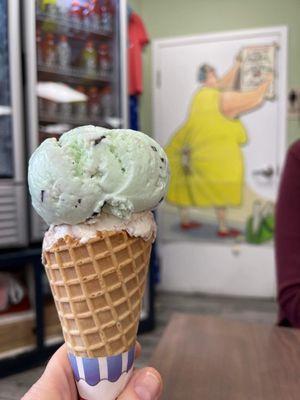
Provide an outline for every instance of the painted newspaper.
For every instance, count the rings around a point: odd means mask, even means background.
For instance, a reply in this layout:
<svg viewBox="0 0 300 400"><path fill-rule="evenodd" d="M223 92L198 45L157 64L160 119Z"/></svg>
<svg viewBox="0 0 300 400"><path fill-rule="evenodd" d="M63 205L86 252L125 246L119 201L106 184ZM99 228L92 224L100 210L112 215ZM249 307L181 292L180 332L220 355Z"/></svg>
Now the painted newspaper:
<svg viewBox="0 0 300 400"><path fill-rule="evenodd" d="M241 54L241 58L242 64L240 74L240 91L247 91L255 89L261 83L264 81L267 74L273 74L273 82L270 86L265 96L268 100L274 99L276 95L274 81L275 83L275 71L276 51L277 47L275 43L274 45L253 46L242 49Z"/></svg>

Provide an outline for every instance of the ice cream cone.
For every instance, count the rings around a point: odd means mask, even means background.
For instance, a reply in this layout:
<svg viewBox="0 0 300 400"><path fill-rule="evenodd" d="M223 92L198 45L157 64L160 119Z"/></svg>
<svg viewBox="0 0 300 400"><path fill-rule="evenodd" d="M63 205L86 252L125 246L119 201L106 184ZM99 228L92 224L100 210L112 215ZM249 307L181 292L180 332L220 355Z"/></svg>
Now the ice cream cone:
<svg viewBox="0 0 300 400"><path fill-rule="evenodd" d="M43 260L55 302L80 398L87 400L114 400L119 396L133 372L134 350L152 243L155 238L156 226L151 211L163 201L167 189L169 174L167 157L160 145L146 134L124 129L109 129L92 126L82 126L62 134L58 140L50 139L43 141L30 157L28 172L28 181L33 207L49 226L43 241Z"/></svg>
<svg viewBox="0 0 300 400"><path fill-rule="evenodd" d="M43 260L61 324L80 398L91 400L102 398L113 400L119 395L130 378L133 368L134 350L151 249L152 239L146 240L140 237L132 237L124 230L118 231L98 231L96 235L88 239L85 243L81 243L79 239L68 235L58 239L51 247L43 249Z"/></svg>
<svg viewBox="0 0 300 400"><path fill-rule="evenodd" d="M105 357L120 354L129 350L135 343L148 267L152 241L129 236L126 231L113 232L103 231L97 233L97 236L82 244L78 240L68 236L58 240L50 249L45 249L42 256L60 320L66 344L70 353L80 357Z"/></svg>

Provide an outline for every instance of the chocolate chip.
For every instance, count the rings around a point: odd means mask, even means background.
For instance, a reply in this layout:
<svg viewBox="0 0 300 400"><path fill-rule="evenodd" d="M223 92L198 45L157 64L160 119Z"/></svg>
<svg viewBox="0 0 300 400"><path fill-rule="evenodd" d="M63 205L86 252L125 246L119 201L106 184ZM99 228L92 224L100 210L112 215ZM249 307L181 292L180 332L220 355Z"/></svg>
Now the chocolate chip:
<svg viewBox="0 0 300 400"><path fill-rule="evenodd" d="M76 204L75 207L76 208L79 206Z"/></svg>
<svg viewBox="0 0 300 400"><path fill-rule="evenodd" d="M151 146L151 147L153 150L153 151L157 152L157 150L155 146Z"/></svg>
<svg viewBox="0 0 300 400"><path fill-rule="evenodd" d="M90 221L91 220L98 215L99 215L99 212L93 212L93 214L89 217L85 220L87 221Z"/></svg>
<svg viewBox="0 0 300 400"><path fill-rule="evenodd" d="M164 164L165 163L165 159L163 158L161 158L161 160Z"/></svg>
<svg viewBox="0 0 300 400"><path fill-rule="evenodd" d="M44 200L44 196L45 190L41 190L40 196L41 198L41 202L45 201Z"/></svg>
<svg viewBox="0 0 300 400"><path fill-rule="evenodd" d="M97 139L94 141L94 145L98 145L102 140L106 138L106 136L101 136L101 137Z"/></svg>
<svg viewBox="0 0 300 400"><path fill-rule="evenodd" d="M79 200L78 198L78 202L80 205L82 200L80 198Z"/></svg>
<svg viewBox="0 0 300 400"><path fill-rule="evenodd" d="M122 167L121 170L123 172L125 172L126 171L124 167Z"/></svg>

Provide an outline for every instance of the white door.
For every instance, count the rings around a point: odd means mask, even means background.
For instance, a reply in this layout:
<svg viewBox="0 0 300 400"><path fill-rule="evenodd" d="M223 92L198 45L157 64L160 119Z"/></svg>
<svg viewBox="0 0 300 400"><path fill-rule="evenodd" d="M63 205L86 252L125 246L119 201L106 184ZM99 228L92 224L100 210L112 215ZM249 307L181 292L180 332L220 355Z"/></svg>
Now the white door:
<svg viewBox="0 0 300 400"><path fill-rule="evenodd" d="M197 79L197 72L201 64L208 64L216 68L217 75L222 76L231 67L236 56L242 49L250 46L277 45L275 68L276 74L275 86L276 96L275 100L265 102L262 107L241 117L241 121L247 130L248 142L242 149L244 161L244 198L242 206L227 210L231 223L243 230L255 202L259 201L262 206L268 202L275 202L285 151L286 123L286 73L287 31L284 26L264 29L230 32L180 38L156 40L153 45L153 77L154 133L157 140L165 146L174 133L187 119L192 96L199 86ZM204 230L198 232L181 232L176 226L178 219L175 207L165 204L159 218L160 226L160 251L162 259L162 286L167 289L184 290L193 290L211 293L262 296L273 296L275 289L275 271L272 241L264 242L260 246L247 243L242 234L238 240L214 240L214 214L212 210L203 209L191 210L202 222L206 223L211 236L205 241Z"/></svg>

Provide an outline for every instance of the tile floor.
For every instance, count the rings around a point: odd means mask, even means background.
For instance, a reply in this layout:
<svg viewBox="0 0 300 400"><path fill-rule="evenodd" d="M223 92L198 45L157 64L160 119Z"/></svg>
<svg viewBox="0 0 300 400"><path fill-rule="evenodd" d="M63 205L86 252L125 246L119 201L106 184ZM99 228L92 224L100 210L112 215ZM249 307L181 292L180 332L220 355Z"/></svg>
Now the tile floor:
<svg viewBox="0 0 300 400"><path fill-rule="evenodd" d="M156 304L157 328L152 332L139 336L139 340L143 348L143 354L136 364L139 367L146 365L161 335L173 312L193 313L217 315L221 317L226 318L272 324L276 322L276 304L274 300L229 298L211 296L195 295L187 295L175 293L158 293ZM36 379L41 375L44 367L42 367L32 369L0 380L0 400L19 400Z"/></svg>

